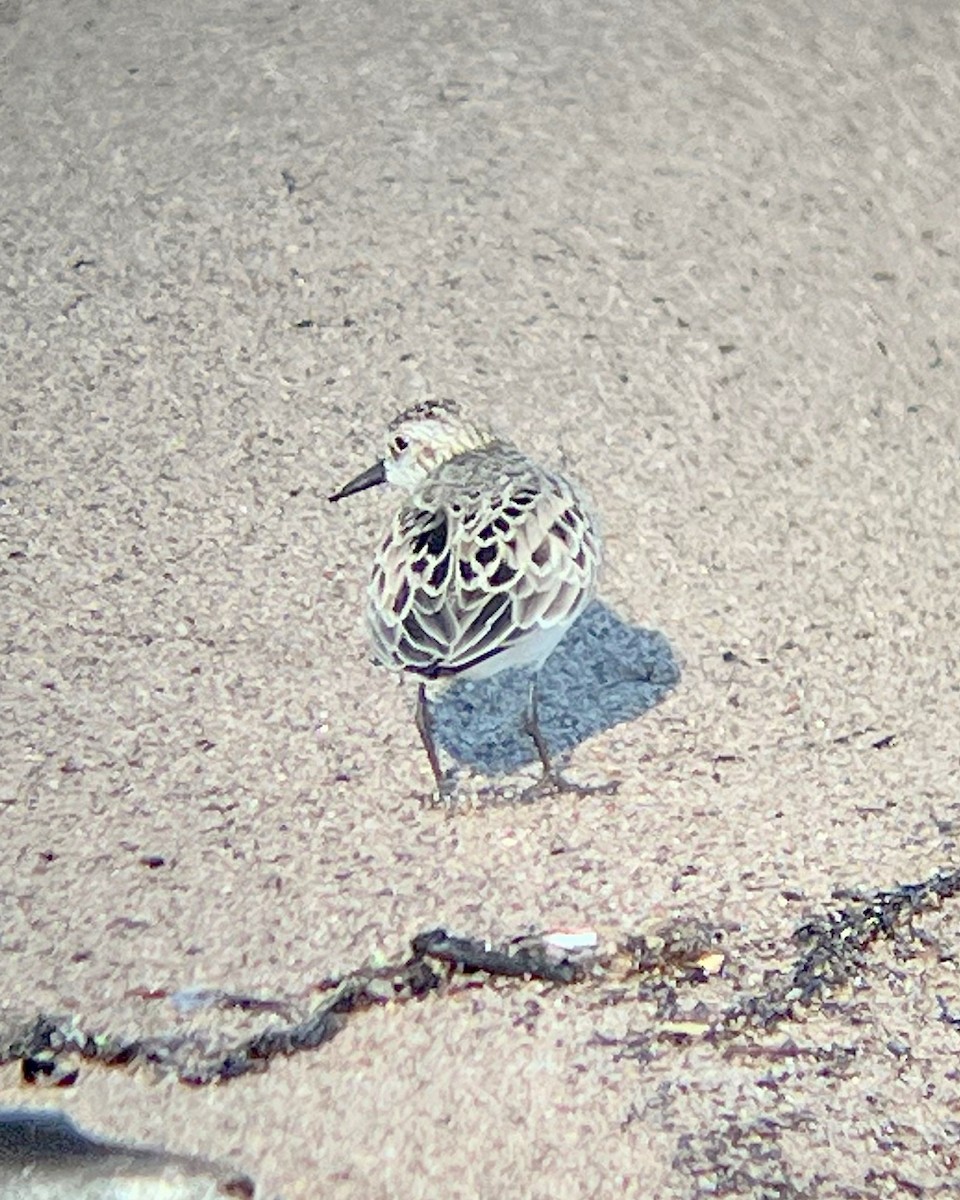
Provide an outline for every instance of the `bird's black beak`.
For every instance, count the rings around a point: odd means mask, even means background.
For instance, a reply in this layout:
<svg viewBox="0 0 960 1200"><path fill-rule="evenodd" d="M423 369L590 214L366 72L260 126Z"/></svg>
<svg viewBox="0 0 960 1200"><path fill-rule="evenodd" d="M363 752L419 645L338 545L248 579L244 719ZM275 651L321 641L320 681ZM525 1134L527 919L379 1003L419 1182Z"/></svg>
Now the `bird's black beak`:
<svg viewBox="0 0 960 1200"><path fill-rule="evenodd" d="M386 482L385 463L381 460L363 472L345 485L338 491L328 497L331 502L335 502L361 491Z"/></svg>

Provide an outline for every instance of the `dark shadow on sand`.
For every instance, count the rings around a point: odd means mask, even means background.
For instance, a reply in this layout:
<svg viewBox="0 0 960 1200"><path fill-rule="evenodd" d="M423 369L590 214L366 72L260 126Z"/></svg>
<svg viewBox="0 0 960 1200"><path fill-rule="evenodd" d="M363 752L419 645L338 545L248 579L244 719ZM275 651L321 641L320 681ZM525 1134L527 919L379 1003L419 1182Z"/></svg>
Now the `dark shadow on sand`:
<svg viewBox="0 0 960 1200"><path fill-rule="evenodd" d="M681 671L669 642L661 633L627 624L600 601L591 604L544 665L539 682L539 714L541 727L552 753L561 756L595 733L635 720L657 704L678 683ZM432 705L437 741L454 759L487 775L504 773L536 760L536 752L522 725L531 672L516 668L482 681L460 681L450 686Z"/></svg>

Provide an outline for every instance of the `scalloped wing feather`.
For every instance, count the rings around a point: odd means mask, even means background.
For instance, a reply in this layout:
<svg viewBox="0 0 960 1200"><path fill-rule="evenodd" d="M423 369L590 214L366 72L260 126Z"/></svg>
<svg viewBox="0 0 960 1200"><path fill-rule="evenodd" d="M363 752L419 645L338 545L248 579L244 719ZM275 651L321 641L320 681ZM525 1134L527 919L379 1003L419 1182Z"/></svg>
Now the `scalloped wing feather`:
<svg viewBox="0 0 960 1200"><path fill-rule="evenodd" d="M376 556L368 594L367 621L376 656L385 665L432 678L459 674L494 673L494 659L511 665L542 660L593 596L600 559L600 540L589 513L566 480L541 471L517 452L507 463L507 469L491 488L489 461L459 466L477 466L474 477L443 479L444 471L398 511Z"/></svg>

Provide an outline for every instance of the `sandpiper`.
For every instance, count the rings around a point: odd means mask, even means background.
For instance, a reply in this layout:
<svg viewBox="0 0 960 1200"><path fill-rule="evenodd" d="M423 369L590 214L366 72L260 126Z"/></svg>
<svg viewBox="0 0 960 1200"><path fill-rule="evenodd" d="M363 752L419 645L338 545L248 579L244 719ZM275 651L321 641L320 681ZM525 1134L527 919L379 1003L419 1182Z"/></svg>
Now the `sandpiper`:
<svg viewBox="0 0 960 1200"><path fill-rule="evenodd" d="M378 663L418 678L416 722L441 797L449 792L434 735L428 690L457 678L485 678L509 667L534 667L524 722L542 764L545 782L571 788L555 770L538 719L538 670L595 594L602 545L595 518L569 480L534 463L511 443L465 417L456 402L430 400L403 411L389 424L385 456L328 498L334 502L386 481L407 492L376 552L367 594L366 623Z"/></svg>

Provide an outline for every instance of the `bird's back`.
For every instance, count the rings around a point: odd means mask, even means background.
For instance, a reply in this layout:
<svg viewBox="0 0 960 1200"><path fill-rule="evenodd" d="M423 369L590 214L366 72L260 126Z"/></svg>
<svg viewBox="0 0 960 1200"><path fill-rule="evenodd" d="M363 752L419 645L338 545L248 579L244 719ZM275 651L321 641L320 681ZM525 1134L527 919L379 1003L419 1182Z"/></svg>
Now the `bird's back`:
<svg viewBox="0 0 960 1200"><path fill-rule="evenodd" d="M382 664L430 678L492 674L506 666L542 662L593 596L600 563L601 543L594 519L569 481L538 466L508 443L496 442L445 461L398 510L376 555L368 593L367 622L377 658Z"/></svg>

